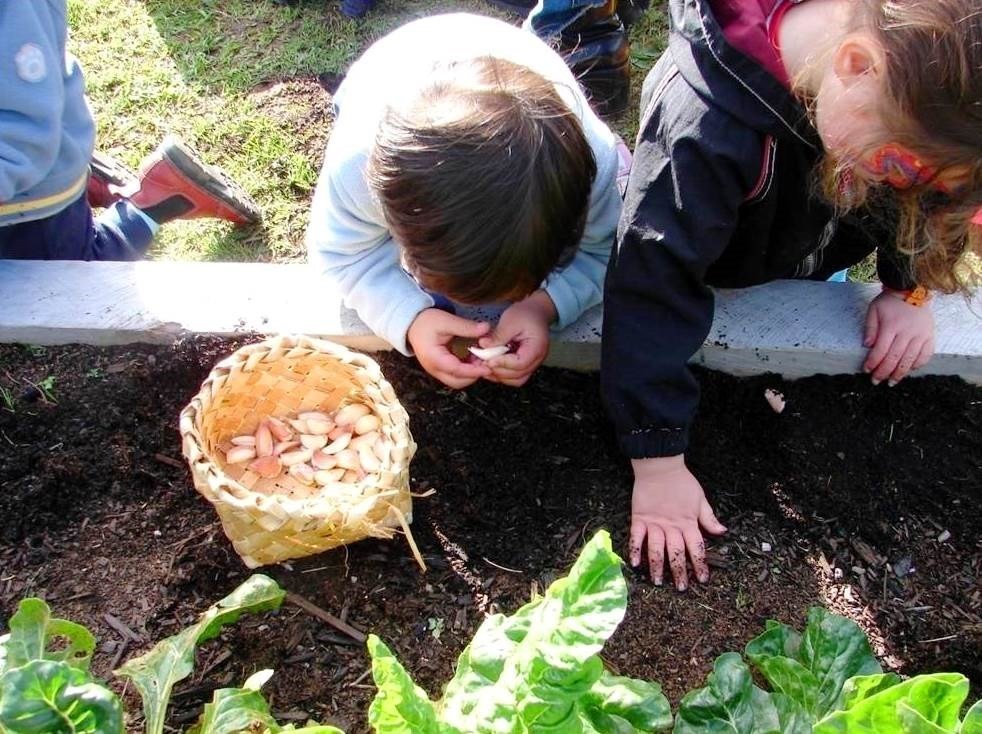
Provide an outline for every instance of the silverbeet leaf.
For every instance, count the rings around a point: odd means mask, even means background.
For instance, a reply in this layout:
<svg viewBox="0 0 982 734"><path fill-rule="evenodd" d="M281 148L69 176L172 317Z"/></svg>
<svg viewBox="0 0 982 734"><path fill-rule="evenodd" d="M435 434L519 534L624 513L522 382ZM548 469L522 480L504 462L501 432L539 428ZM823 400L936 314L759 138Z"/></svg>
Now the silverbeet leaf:
<svg viewBox="0 0 982 734"><path fill-rule="evenodd" d="M682 699L673 731L677 734L705 734L709 733L752 734L781 734L778 712L771 695L754 685L749 668L737 652L725 653L717 658L704 688L690 692Z"/></svg>
<svg viewBox="0 0 982 734"><path fill-rule="evenodd" d="M115 673L132 680L142 696L147 734L161 734L172 689L175 684L190 674L193 668L195 647L200 643L217 636L223 627L236 621L245 613L257 613L279 608L285 593L271 578L256 573L234 591L204 612L196 624L171 637L164 639L146 654L128 661Z"/></svg>
<svg viewBox="0 0 982 734"><path fill-rule="evenodd" d="M71 666L67 661L34 660L24 665L6 672L0 679L0 731L10 734L120 734L124 731L122 706L114 693L100 684L94 682L87 672Z"/></svg>
<svg viewBox="0 0 982 734"><path fill-rule="evenodd" d="M567 577L552 583L544 595L525 605L511 616L494 615L485 620L459 658L456 672L439 702L431 702L377 638L370 638L369 649L373 658L373 671L379 692L370 710L370 721L379 734L407 734L417 732L484 734L545 734L549 732L568 734L635 734L669 728L672 720L668 703L657 685L608 675L598 654L623 618L628 598L619 557L612 552L609 535L601 530L586 545Z"/></svg>
<svg viewBox="0 0 982 734"><path fill-rule="evenodd" d="M813 719L820 718L835 708L841 707L843 686L853 676L879 673L881 669L862 630L852 621L816 607L809 610L805 631L800 635L791 628L773 621L768 622L765 632L750 642L745 649L746 656L758 669L775 691L785 695L800 706Z"/></svg>
<svg viewBox="0 0 982 734"><path fill-rule="evenodd" d="M673 720L669 703L657 683L642 681L620 676L614 676L605 672L584 698L582 705L583 711L595 730L604 734L633 734L637 732L663 731L671 728Z"/></svg>
<svg viewBox="0 0 982 734"><path fill-rule="evenodd" d="M21 601L15 614L9 620L10 633L0 639L0 673L22 666L32 661L41 660L63 661L72 667L82 670L88 669L96 644L94 636L83 626L70 621L52 617L49 606L39 598L28 598ZM63 642L56 648L51 645L54 639Z"/></svg>
<svg viewBox="0 0 982 734"><path fill-rule="evenodd" d="M861 686L862 692L873 694L864 696L854 691L850 692L848 708L832 712L815 725L813 734L875 734L879 732L891 732L915 734L937 732L955 732L959 730L958 713L968 694L969 684L964 676L954 673L936 673L921 675L887 687L870 684L877 681L864 681ZM965 725L960 730L965 734Z"/></svg>
<svg viewBox="0 0 982 734"><path fill-rule="evenodd" d="M424 691L415 685L408 673L379 638L370 634L367 643L372 660L372 672L378 691L369 708L369 722L377 734L437 734L442 731L451 731L438 725L434 706Z"/></svg>

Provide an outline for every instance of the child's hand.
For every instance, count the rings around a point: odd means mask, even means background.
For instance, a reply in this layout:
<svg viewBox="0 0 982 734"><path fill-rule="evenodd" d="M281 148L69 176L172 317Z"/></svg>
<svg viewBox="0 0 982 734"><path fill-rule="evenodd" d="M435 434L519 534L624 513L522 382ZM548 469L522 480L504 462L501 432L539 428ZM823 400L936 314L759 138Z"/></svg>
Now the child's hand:
<svg viewBox="0 0 982 734"><path fill-rule="evenodd" d="M513 346L513 352L488 360L487 365L493 373L485 379L516 387L523 385L547 356L549 348L549 325L557 316L554 304L546 292L539 289L526 298L508 307L502 314L492 335L480 339L481 348L508 344Z"/></svg>
<svg viewBox="0 0 982 734"><path fill-rule="evenodd" d="M678 456L631 460L635 476L632 503L629 557L632 568L641 563L641 550L646 538L650 573L653 583L658 586L662 585L666 550L676 587L680 591L684 591L688 585L686 561L687 550L697 579L705 584L709 578L709 569L705 556L705 546L700 528L713 535L721 535L727 529L717 520L698 481L685 466L683 455Z"/></svg>
<svg viewBox="0 0 982 734"><path fill-rule="evenodd" d="M866 321L864 346L871 347L863 369L872 375L874 386L887 379L892 387L911 371L925 365L934 353L934 318L929 306L915 306L905 302L901 293L884 289L869 305Z"/></svg>
<svg viewBox="0 0 982 734"><path fill-rule="evenodd" d="M435 308L429 308L419 313L408 329L407 339L422 367L431 375L448 386L457 389L464 388L481 378L491 375L491 370L486 364L460 360L449 348L455 337L477 339L487 334L491 327L488 323L471 321Z"/></svg>

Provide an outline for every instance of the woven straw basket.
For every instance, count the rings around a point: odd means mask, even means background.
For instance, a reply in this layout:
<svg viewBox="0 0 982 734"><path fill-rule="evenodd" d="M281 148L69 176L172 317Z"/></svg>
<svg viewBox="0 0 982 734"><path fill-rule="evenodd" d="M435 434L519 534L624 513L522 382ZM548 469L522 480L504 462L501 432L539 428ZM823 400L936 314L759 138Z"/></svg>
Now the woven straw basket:
<svg viewBox="0 0 982 734"><path fill-rule="evenodd" d="M311 338L283 336L243 347L216 365L179 419L184 454L190 465L195 487L217 509L225 532L245 564L250 568L313 554L368 537L391 538L397 528L402 528L419 563L423 565L408 527L412 515L408 467L416 448L409 430L408 415L373 359L334 343ZM304 411L332 412L349 403L365 403L381 421L380 433L392 446L380 470L367 475L342 496L323 488L313 493L305 486L302 500L289 495L301 485L286 472L273 479L261 478L244 464L228 465L224 458L232 437L253 433L264 418L293 416Z"/></svg>

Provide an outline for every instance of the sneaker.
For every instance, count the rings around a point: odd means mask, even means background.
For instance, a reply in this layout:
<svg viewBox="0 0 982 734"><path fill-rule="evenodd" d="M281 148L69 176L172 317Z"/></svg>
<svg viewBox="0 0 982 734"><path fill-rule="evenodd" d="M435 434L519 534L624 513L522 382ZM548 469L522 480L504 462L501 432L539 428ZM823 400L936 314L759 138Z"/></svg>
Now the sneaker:
<svg viewBox="0 0 982 734"><path fill-rule="evenodd" d="M142 164L139 188L130 198L131 202L156 221L162 223L176 219L186 219L206 217L224 219L239 224L252 224L261 220L261 211L248 193L218 168L204 163L194 152L175 137L169 135Z"/></svg>
<svg viewBox="0 0 982 734"><path fill-rule="evenodd" d="M90 173L87 185L87 200L92 208L107 208L122 198L126 197L134 191L139 188L139 180L133 171L115 159L105 154L94 150L90 163Z"/></svg>

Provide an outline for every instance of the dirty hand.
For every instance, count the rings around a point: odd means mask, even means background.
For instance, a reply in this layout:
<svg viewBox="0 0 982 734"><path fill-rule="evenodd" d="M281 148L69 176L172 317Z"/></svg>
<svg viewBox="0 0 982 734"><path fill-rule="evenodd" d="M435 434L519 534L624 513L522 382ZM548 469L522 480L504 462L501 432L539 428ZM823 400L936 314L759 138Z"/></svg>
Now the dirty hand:
<svg viewBox="0 0 982 734"><path fill-rule="evenodd" d="M934 338L935 330L933 314L929 305L915 306L903 301L903 294L889 290L885 290L869 304L865 327L864 346L871 348L863 367L866 373L870 373L874 386L887 379L891 387L913 370L925 365L934 353Z"/></svg>
<svg viewBox="0 0 982 734"><path fill-rule="evenodd" d="M662 585L666 552L676 587L680 591L684 591L688 584L686 557L687 551L696 577L703 584L710 578L701 529L716 536L726 532L726 528L717 520L698 481L685 466L683 455L675 456L632 460L635 478L632 501L629 560L632 567L640 565L642 547L646 538L650 576L656 586Z"/></svg>
<svg viewBox="0 0 982 734"><path fill-rule="evenodd" d="M422 367L431 375L448 386L457 389L466 387L481 378L491 375L491 370L486 364L460 360L449 348L455 337L477 339L487 334L491 328L488 323L468 320L435 308L429 308L420 312L410 326L407 339Z"/></svg>
<svg viewBox="0 0 982 734"><path fill-rule="evenodd" d="M515 351L486 361L492 373L485 379L516 387L524 385L547 355L549 348L549 326L557 317L556 309L551 299L545 291L537 290L526 298L508 307L502 314L492 335L482 338L479 343L482 348L510 344Z"/></svg>

